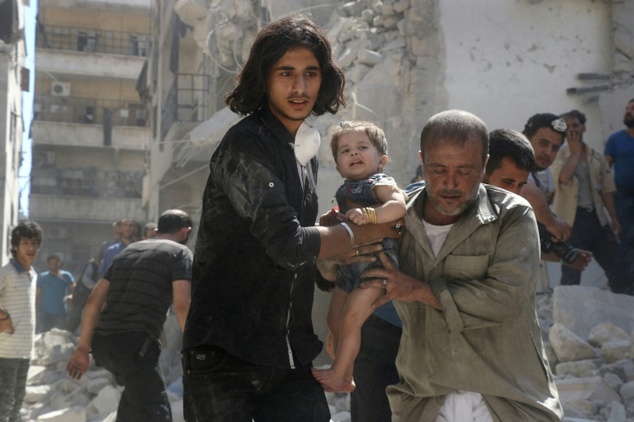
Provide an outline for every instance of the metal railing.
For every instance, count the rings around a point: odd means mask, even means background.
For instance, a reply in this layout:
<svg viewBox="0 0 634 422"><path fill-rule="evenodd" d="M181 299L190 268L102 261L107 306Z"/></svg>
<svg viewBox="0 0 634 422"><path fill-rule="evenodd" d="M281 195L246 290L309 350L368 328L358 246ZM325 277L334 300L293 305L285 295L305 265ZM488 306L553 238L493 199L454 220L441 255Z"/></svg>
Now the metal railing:
<svg viewBox="0 0 634 422"><path fill-rule="evenodd" d="M60 169L46 161L38 162L38 154L35 154L31 179L31 194L60 195L106 198L141 198L142 190L143 171L121 171L115 170L107 171L96 167L78 168L68 168Z"/></svg>
<svg viewBox="0 0 634 422"><path fill-rule="evenodd" d="M161 115L162 119L162 128L161 139L163 139L169 131L172 125L176 122L201 122L206 120L209 116L210 86L210 79L209 75L199 74L177 73L171 85L165 98Z"/></svg>
<svg viewBox="0 0 634 422"><path fill-rule="evenodd" d="M37 48L85 52L89 53L94 52L109 54L114 54L146 57L149 53L151 42L150 34L119 31L103 30L47 25L38 25L36 41Z"/></svg>
<svg viewBox="0 0 634 422"><path fill-rule="evenodd" d="M69 97L48 95L50 96L36 96L34 103L34 120L89 124L104 124L104 116L111 119L112 126L126 126L147 127L147 112L143 105L116 100L110 100L67 96Z"/></svg>

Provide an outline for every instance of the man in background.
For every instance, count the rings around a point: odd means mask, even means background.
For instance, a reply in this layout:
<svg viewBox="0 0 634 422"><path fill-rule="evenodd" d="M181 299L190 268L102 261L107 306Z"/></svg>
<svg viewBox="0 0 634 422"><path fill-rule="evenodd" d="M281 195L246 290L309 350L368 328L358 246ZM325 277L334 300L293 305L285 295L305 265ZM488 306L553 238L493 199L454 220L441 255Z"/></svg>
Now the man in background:
<svg viewBox="0 0 634 422"><path fill-rule="evenodd" d="M591 251L599 264L605 272L611 292L632 294L633 280L628 278L626 262L617 238L621 230L616 211L614 196L615 188L612 170L603 155L586 144L583 137L586 130L586 116L578 110L573 110L562 115L568 128L566 144L559 151L551 167L556 191L553 204L553 211L571 225L572 232L568 242L577 248L581 248ZM581 272L563 264L561 270L561 285L580 285Z"/></svg>
<svg viewBox="0 0 634 422"><path fill-rule="evenodd" d="M20 411L26 391L26 381L33 348L35 329L35 303L37 274L31 266L39 251L43 237L41 228L36 222L25 221L21 223L11 231L11 258L9 263L0 269L0 422L16 422L21 420Z"/></svg>
<svg viewBox="0 0 634 422"><path fill-rule="evenodd" d="M62 261L59 255L52 254L47 257L47 263L49 270L40 274L37 282L36 301L36 305L38 321L38 327L37 332L46 332L54 328L65 329L67 321L67 300L69 300L74 288L74 278L70 272L61 269L62 265Z"/></svg>
<svg viewBox="0 0 634 422"><path fill-rule="evenodd" d="M121 220L122 227L120 240L108 247L105 251L102 261L101 261L99 270L100 278L104 274L112 263L115 257L129 245L137 240L137 223L132 218L125 218Z"/></svg>
<svg viewBox="0 0 634 422"><path fill-rule="evenodd" d="M616 187L615 200L616 211L621 227L620 242L628 267L628 275L631 280L634 276L634 162L634 99L630 99L626 106L623 121L626 128L612 134L607 140L604 152L607 162L614 167L614 178Z"/></svg>
<svg viewBox="0 0 634 422"><path fill-rule="evenodd" d="M190 303L192 252L185 246L192 228L192 220L188 214L180 210L169 210L160 215L156 237L130 245L116 257L104 276L93 289L84 312L79 342L67 366L68 375L77 380L87 371L90 361L89 354L91 350L97 364L104 367L114 375L117 382L124 387L117 412L117 421L172 421L171 409L162 378L158 369L160 350L159 339L169 307L173 303L179 326L183 330Z"/></svg>

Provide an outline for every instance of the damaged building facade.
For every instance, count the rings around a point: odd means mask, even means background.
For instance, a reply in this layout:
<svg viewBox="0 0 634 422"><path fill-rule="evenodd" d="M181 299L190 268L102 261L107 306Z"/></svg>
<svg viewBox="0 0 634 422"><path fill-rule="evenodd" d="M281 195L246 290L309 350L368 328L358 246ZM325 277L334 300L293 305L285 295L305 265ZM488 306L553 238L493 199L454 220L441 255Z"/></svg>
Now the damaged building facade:
<svg viewBox="0 0 634 422"><path fill-rule="evenodd" d="M334 116L326 114L311 122L322 134L318 191L322 213L332 206L332 197L340 180L325 136L329 126L345 119L371 119L385 129L390 145L388 171L402 186L411 180L418 164L419 135L424 122L435 113L448 108L467 109L484 119L490 129L509 128L521 131L531 115L542 112L560 113L576 108L588 115L587 143L601 151L609 133L621 128L625 103L634 96L634 6L633 2L577 0L540 1L536 0L443 2L435 0L357 0L352 2L211 0L164 0L154 3L153 51L141 80L153 128L149 170L144 179L143 203L150 219L155 219L162 210L172 207L184 208L198 220L210 155L228 128L240 118L225 107L223 100L248 52L257 31L270 20L294 11L308 12L325 28L332 43L336 60L345 71L347 107ZM321 338L326 338L324 318L329 296L317 291L315 310L316 329ZM604 277L596 264L583 274L594 279ZM551 265L550 273L560 269Z"/></svg>

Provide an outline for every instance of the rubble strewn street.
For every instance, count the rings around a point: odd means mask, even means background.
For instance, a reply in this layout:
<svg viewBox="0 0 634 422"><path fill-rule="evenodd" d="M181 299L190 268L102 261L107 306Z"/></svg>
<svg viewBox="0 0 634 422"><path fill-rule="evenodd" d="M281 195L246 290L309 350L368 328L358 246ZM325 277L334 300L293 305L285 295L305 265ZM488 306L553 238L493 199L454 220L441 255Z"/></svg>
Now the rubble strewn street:
<svg viewBox="0 0 634 422"><path fill-rule="evenodd" d="M608 422L634 422L634 348L633 344L634 314L634 297L617 295L601 288L581 286L559 286L550 294L538 294L537 308L551 366L555 375L560 398L565 411L565 422L603 421ZM121 389L109 372L96 366L93 362L87 374L78 382L67 377L65 369L78 337L66 331L54 329L36 337L35 356L31 363L24 407L26 420L53 422L114 422ZM170 315L165 323L160 368L166 383L175 422L183 421L180 351L180 333L174 316ZM349 396L327 393L333 422L350 422Z"/></svg>

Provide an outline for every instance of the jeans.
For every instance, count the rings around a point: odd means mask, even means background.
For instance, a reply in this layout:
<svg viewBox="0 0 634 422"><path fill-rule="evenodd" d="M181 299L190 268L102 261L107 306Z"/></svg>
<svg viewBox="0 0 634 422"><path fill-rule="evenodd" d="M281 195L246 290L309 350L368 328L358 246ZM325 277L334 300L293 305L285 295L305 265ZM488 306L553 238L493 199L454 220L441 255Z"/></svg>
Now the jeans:
<svg viewBox="0 0 634 422"><path fill-rule="evenodd" d="M632 294L632 284L627 275L626 266L621 248L617 241L616 237L609 226L601 226L595 211L582 208L577 208L575 219L572 228L572 233L567 241L575 247L593 252L594 258L604 270L607 277L609 286L613 293ZM561 285L579 285L581 276L581 272L564 265L562 265Z"/></svg>
<svg viewBox="0 0 634 422"><path fill-rule="evenodd" d="M92 352L97 364L102 366L113 374L118 384L124 386L117 412L117 422L159 422L172 420L171 407L165 389L164 382L158 370L158 361L160 353L160 348L158 342L149 338L148 334L143 332L128 332L108 335L94 334L92 341Z"/></svg>
<svg viewBox="0 0 634 422"><path fill-rule="evenodd" d="M366 321L362 327L360 351L355 361L353 374L356 388L351 394L351 422L389 422L391 418L391 412L385 389L388 385L398 383L399 379L395 364L402 329L378 317L371 315Z"/></svg>
<svg viewBox="0 0 634 422"><path fill-rule="evenodd" d="M215 346L208 346L183 351L183 362L184 410L185 420L189 422L285 422L329 422L330 414L323 389L312 375L310 366L295 369L264 366L244 361Z"/></svg>
<svg viewBox="0 0 634 422"><path fill-rule="evenodd" d="M78 282L73 292L72 300L68 315L66 329L72 333L76 331L81 322L82 314L88 298L92 291L82 283Z"/></svg>
<svg viewBox="0 0 634 422"><path fill-rule="evenodd" d="M621 245L624 251L626 261L628 264L628 274L631 281L634 280L634 195L631 193L627 193L618 190L615 194L615 202L617 214L621 227L622 232L620 237Z"/></svg>
<svg viewBox="0 0 634 422"><path fill-rule="evenodd" d="M27 375L30 363L29 359L24 359L0 358L0 422L17 422L22 420L20 416L20 411L26 391L26 387Z"/></svg>
<svg viewBox="0 0 634 422"><path fill-rule="evenodd" d="M38 333L44 333L49 331L54 328L62 329L66 329L67 318L67 314L51 314L41 310L38 313L39 324Z"/></svg>

